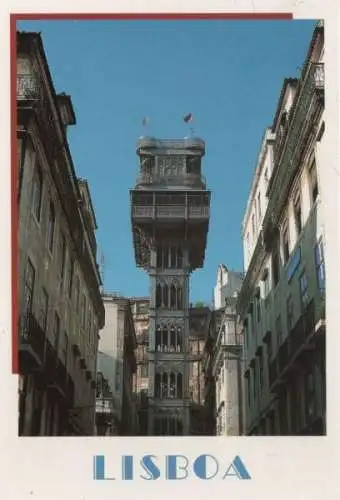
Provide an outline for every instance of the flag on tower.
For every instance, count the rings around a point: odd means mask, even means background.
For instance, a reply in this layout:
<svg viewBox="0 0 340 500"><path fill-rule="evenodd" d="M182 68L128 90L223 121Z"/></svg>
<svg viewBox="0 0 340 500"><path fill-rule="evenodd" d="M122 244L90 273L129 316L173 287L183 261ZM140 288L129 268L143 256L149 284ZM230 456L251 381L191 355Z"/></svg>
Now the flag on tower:
<svg viewBox="0 0 340 500"><path fill-rule="evenodd" d="M183 118L185 123L188 123L192 121L193 120L193 116L192 113L188 113L188 114L183 117L185 118Z"/></svg>

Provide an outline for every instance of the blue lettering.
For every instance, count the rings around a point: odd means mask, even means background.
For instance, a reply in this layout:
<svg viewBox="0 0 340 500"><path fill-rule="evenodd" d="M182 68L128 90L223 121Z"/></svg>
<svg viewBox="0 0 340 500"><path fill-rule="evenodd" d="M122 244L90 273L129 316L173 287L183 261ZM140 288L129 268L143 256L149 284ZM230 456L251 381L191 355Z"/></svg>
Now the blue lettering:
<svg viewBox="0 0 340 500"><path fill-rule="evenodd" d="M133 480L133 456L122 456L122 479L125 480Z"/></svg>
<svg viewBox="0 0 340 500"><path fill-rule="evenodd" d="M173 480L180 480L185 479L188 477L188 473L187 469L189 462L186 456L182 455L170 455L166 457L166 479ZM185 460L185 465L179 465L178 463L178 459L182 459L181 458ZM184 471L185 475L178 476L176 472L183 471Z"/></svg>
<svg viewBox="0 0 340 500"><path fill-rule="evenodd" d="M224 479L227 477L236 477L239 479L243 480L247 480L251 479L251 477L245 466L243 462L239 456L236 456L233 461L229 466L224 475L223 478Z"/></svg>
<svg viewBox="0 0 340 500"><path fill-rule="evenodd" d="M140 462L141 467L142 467L147 474L147 476L140 475L141 478L145 480L155 480L159 478L160 476L160 471L158 467L155 464L152 459L157 457L154 455L146 455L144 456L143 456Z"/></svg>
<svg viewBox="0 0 340 500"><path fill-rule="evenodd" d="M217 475L219 468L219 466L217 460L212 455L204 454L206 455L201 455L195 459L193 466L193 469L196 476L201 479L208 480L213 478ZM215 464L216 468L216 469L214 474L208 476L207 469L207 458L211 458Z"/></svg>
<svg viewBox="0 0 340 500"><path fill-rule="evenodd" d="M94 456L93 465L93 476L94 480L115 480L115 478L113 477L105 477L105 456L103 455L96 455L98 456Z"/></svg>

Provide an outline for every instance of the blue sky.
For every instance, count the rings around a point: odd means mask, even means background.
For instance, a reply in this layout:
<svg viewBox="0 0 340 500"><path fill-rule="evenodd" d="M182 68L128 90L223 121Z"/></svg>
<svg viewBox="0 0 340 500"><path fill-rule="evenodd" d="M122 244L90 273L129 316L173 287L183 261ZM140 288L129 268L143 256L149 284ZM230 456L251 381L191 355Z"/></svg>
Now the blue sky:
<svg viewBox="0 0 340 500"><path fill-rule="evenodd" d="M193 274L191 284L191 301L210 302L219 263L225 263L230 269L243 270L241 224L264 128L271 125L284 77L298 76L311 38L314 23L310 21L137 21L35 21L18 23L19 30L41 32L56 91L71 94L77 118L77 125L70 130L69 139L77 174L88 179L99 228L97 234L98 244L105 257L104 284L106 290L120 292L125 295L148 295L148 276L135 266L130 223L129 191L134 185L138 167L135 145L139 135L150 135L161 138L183 138L189 131L183 120L184 114L193 113L195 134L206 140L206 154L202 168L213 196L205 268ZM143 130L142 121L144 116L150 117L149 126Z"/></svg>

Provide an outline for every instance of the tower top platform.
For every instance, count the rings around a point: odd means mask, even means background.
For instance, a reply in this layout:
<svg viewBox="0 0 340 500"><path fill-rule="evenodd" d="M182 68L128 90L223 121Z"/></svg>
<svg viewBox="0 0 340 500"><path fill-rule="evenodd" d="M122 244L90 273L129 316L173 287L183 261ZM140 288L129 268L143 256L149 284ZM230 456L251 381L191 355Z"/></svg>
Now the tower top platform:
<svg viewBox="0 0 340 500"><path fill-rule="evenodd" d="M155 155L160 155L164 150L164 154L169 154L169 150L174 154L194 154L201 156L205 155L205 142L201 139L197 137L186 137L182 139L159 139L152 137L143 136L138 139L136 149L137 154L142 154L148 152L148 154L152 154L153 149Z"/></svg>

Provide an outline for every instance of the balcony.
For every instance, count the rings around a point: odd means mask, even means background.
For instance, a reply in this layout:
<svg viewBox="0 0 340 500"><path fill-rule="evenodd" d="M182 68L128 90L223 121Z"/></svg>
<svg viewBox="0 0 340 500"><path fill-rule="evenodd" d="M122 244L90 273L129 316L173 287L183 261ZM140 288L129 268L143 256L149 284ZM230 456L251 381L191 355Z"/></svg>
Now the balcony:
<svg viewBox="0 0 340 500"><path fill-rule="evenodd" d="M143 221L162 220L176 219L185 220L189 219L202 220L208 219L210 214L210 208L207 206L191 206L187 207L183 205L181 206L133 206L132 211L132 215L135 220Z"/></svg>
<svg viewBox="0 0 340 500"><path fill-rule="evenodd" d="M110 398L100 397L96 399L96 414L103 415L112 415L113 413L113 403L112 398Z"/></svg>
<svg viewBox="0 0 340 500"><path fill-rule="evenodd" d="M286 340L280 347L276 357L269 366L269 379L271 391L275 391L290 378L310 359L310 355L315 349L316 342L320 337L324 338L325 330L324 322L319 323L316 315L316 311L322 310L318 315L322 315L323 308L315 308L314 300L311 300L302 316L299 319L291 330Z"/></svg>
<svg viewBox="0 0 340 500"><path fill-rule="evenodd" d="M17 96L16 94L17 101L30 101L39 99L39 88L38 79L32 75L27 74L25 75L18 75L17 78Z"/></svg>
<svg viewBox="0 0 340 500"><path fill-rule="evenodd" d="M184 187L193 188L205 188L206 184L206 179L204 175L200 174L191 174L189 173L184 175L175 175L171 176L165 175L164 176L149 174L142 174L137 177L137 186L142 185L146 185L163 186L163 185Z"/></svg>
<svg viewBox="0 0 340 500"><path fill-rule="evenodd" d="M44 331L41 327L34 314L30 313L26 316L21 316L19 323L19 349L20 373L25 374L38 369L42 367L44 359L44 352L46 335Z"/></svg>

